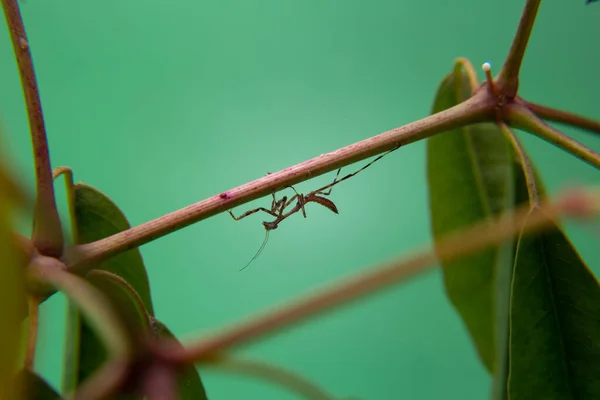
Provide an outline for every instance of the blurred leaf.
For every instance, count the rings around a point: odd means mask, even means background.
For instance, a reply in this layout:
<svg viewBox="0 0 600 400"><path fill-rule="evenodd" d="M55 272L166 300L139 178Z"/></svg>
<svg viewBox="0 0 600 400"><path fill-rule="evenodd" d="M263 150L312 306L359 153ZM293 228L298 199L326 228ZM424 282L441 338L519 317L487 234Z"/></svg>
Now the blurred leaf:
<svg viewBox="0 0 600 400"><path fill-rule="evenodd" d="M91 186L81 183L74 185L75 197L75 225L79 244L89 243L112 235L130 228L130 224L120 209L104 194ZM80 316L75 308L70 305L67 320L67 342L65 346L65 357L63 390L68 391L72 389L86 377L99 367L106 356L105 350L92 330ZM147 274L139 249L135 248L115 256L104 262L97 268L114 274L124 279L140 299L146 312L153 316L153 308ZM117 291L115 296L119 296L117 301L123 301L123 293Z"/></svg>
<svg viewBox="0 0 600 400"><path fill-rule="evenodd" d="M17 381L24 400L57 400L62 398L46 381L36 374L27 370L22 370L17 376Z"/></svg>
<svg viewBox="0 0 600 400"><path fill-rule="evenodd" d="M17 364L20 353L20 345L22 338L21 326L24 315L26 315L27 305L25 289L24 268L24 260L17 247L12 234L11 216L18 206L19 196L15 196L17 186L10 178L0 163L0 176L4 177L0 181L0 399L13 399L18 398L14 392L14 374L17 370Z"/></svg>
<svg viewBox="0 0 600 400"><path fill-rule="evenodd" d="M523 235L518 242L513 281L511 305L510 360L509 393L511 399L600 399L600 288L597 281L559 227L555 226L551 230L535 235ZM542 212L536 208L531 213Z"/></svg>
<svg viewBox="0 0 600 400"><path fill-rule="evenodd" d="M514 207L515 198L514 187L513 154L509 144L501 130L494 123L481 123L445 132L427 139L427 167L433 236L436 240L455 230L498 215ZM503 315L499 315L495 298L500 290L508 293L514 249L511 242L452 262L442 262L446 291L451 301L460 314L474 340L479 356L490 373L497 369L495 333L496 319L508 321L508 298ZM438 90L432 112L438 112L449 108L470 97L471 91L467 74L460 68L457 78L452 73L443 80Z"/></svg>
<svg viewBox="0 0 600 400"><path fill-rule="evenodd" d="M86 279L99 290L106 295L113 305L121 318L124 324L128 327L128 331L136 335L149 330L149 314L145 308L140 296L136 293L134 288L130 285L122 278L109 272L101 270L93 270L87 274ZM132 340L137 340L137 337L132 337Z"/></svg>
<svg viewBox="0 0 600 400"><path fill-rule="evenodd" d="M94 270L87 274L86 279L106 296L118 312L120 318L130 333L130 339L134 344L143 343L142 336L150 332L158 337L166 337L175 339L171 332L161 323L148 314L139 295L135 291L124 279L106 271ZM79 375L79 382L81 382L106 361L106 353L102 344L98 340L95 335L86 325L82 325L81 336L81 351ZM178 373L179 394L178 399L206 399L205 391L199 376L194 366L190 365ZM119 395L117 399L138 399L142 396L126 395Z"/></svg>
<svg viewBox="0 0 600 400"><path fill-rule="evenodd" d="M179 387L178 400L206 400L207 396L203 384L196 368L194 365L187 365L179 374ZM151 327L154 334L158 337L169 338L169 339L178 340L167 327L159 321L152 317Z"/></svg>
<svg viewBox="0 0 600 400"><path fill-rule="evenodd" d="M149 317L140 297L126 281L118 276L109 272L100 270L94 270L86 275L87 281L104 294L117 312L121 323L127 328L133 348L139 348L138 344L142 342L142 336L149 331ZM78 383L79 385L100 368L107 358L105 347L88 324L82 320L80 334L80 349ZM120 395L116 399L137 399L143 397L130 395Z"/></svg>

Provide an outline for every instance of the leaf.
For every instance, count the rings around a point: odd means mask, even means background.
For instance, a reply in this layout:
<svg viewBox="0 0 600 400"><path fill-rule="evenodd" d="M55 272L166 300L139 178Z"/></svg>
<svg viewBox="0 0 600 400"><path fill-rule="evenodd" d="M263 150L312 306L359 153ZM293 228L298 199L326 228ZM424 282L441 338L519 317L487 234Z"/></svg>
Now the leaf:
<svg viewBox="0 0 600 400"><path fill-rule="evenodd" d="M86 276L87 280L105 295L116 309L123 324L127 326L132 344L146 343L143 339L144 335L151 333L158 337L166 337L175 339L172 333L161 323L148 314L139 295L135 291L124 279L106 271L94 270ZM91 330L84 325L81 334L82 342L89 345L81 347L80 382L98 368L106 360L106 354L102 345ZM184 368L179 374L179 394L178 399L206 399L205 391L199 376L194 366L190 365ZM142 397L130 395L121 395L117 399L136 399Z"/></svg>
<svg viewBox="0 0 600 400"><path fill-rule="evenodd" d="M427 139L427 168L432 231L436 240L455 230L498 215L513 208L515 199L514 187L513 154L509 144L500 129L494 123L481 123L445 132ZM480 358L490 372L496 371L496 351L495 334L496 318L508 320L508 302L505 317L498 315L496 307L497 285L509 291L510 276L505 275L511 271L513 247L508 243L452 262L442 262L446 291L451 301L461 316L474 341ZM449 108L470 97L471 89L467 74L459 68L455 74L448 75L442 82L438 90L432 112L438 112ZM505 272L500 281L496 282L497 272Z"/></svg>
<svg viewBox="0 0 600 400"><path fill-rule="evenodd" d="M62 398L46 381L36 374L27 370L22 370L17 376L16 380L22 394L22 398L26 400L58 400Z"/></svg>
<svg viewBox="0 0 600 400"><path fill-rule="evenodd" d="M100 270L94 270L87 274L86 278L93 286L104 294L117 312L120 321L127 329L132 348L139 348L139 343L143 343L142 337L149 331L149 316L140 297L126 281L118 276L109 272ZM88 324L82 321L80 333L80 351L78 377L77 381L81 383L96 371L107 360L107 353L103 344ZM142 397L130 395L119 395L117 399L137 399Z"/></svg>
<svg viewBox="0 0 600 400"><path fill-rule="evenodd" d="M116 275L106 271L100 270L93 270L87 274L86 279L99 290L106 295L115 308L121 319L131 333L135 335L149 331L149 315L139 295L131 285L123 279ZM138 338L134 336L131 340L137 340Z"/></svg>
<svg viewBox="0 0 600 400"><path fill-rule="evenodd" d="M128 229L131 227L122 211L105 194L90 186L79 182L75 187L75 203L76 225L78 230L79 244L88 243L102 239ZM113 273L121 277L130 284L141 297L147 310L153 315L153 309L147 273L139 249L135 248L110 258L101 264L99 268Z"/></svg>
<svg viewBox="0 0 600 400"><path fill-rule="evenodd" d="M0 182L0 399L15 399L13 377L16 370L20 352L21 332L22 321L27 309L26 302L24 269L24 260L16 245L12 232L11 216L18 206L19 196L15 196L17 186L12 181L0 163L0 174L3 178Z"/></svg>
<svg viewBox="0 0 600 400"><path fill-rule="evenodd" d="M518 243L512 290L511 309L510 358L509 392L511 400L527 399L600 399L600 288L597 281L562 231L555 225L552 229L536 235L522 235ZM541 212L537 207L532 213Z"/></svg>
<svg viewBox="0 0 600 400"><path fill-rule="evenodd" d="M206 400L207 398L206 392L200 377L194 365L189 365L184 367L179 376L179 388L178 399L183 400ZM154 334L158 337L169 338L169 339L178 340L164 324L152 317L151 327Z"/></svg>
<svg viewBox="0 0 600 400"><path fill-rule="evenodd" d="M81 183L74 185L75 211L75 225L79 244L89 243L112 235L130 228L130 224L120 209L104 194L91 186ZM68 391L75 387L98 367L106 356L104 348L86 321L80 318L78 311L70 305L67 320L67 342L65 348L66 353L65 357L63 390ZM99 265L97 270L104 270L124 279L142 301L144 310L152 315L153 309L149 284L146 270L139 249L135 248L115 256Z"/></svg>

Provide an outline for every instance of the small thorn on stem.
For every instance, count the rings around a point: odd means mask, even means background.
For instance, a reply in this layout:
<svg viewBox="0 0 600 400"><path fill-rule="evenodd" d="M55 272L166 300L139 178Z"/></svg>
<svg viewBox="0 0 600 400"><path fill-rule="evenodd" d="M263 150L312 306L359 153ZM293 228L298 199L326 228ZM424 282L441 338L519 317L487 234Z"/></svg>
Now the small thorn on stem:
<svg viewBox="0 0 600 400"><path fill-rule="evenodd" d="M487 82L492 93L495 94L496 92L495 87L491 73L491 64L492 63L487 62L483 63L482 68L485 73Z"/></svg>

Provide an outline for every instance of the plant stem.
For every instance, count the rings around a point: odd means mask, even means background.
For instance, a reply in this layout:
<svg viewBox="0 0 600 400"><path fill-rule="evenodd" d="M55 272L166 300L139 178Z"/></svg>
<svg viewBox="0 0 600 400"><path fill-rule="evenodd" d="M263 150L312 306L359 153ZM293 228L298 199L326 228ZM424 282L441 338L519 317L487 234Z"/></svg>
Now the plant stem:
<svg viewBox="0 0 600 400"><path fill-rule="evenodd" d="M69 299L75 302L90 323L95 329L99 337L102 338L108 351L113 357L121 359L128 357L130 353L128 335L110 304L103 294L85 280L65 271L47 264L37 264L35 260L28 267L30 273L36 280L50 284L67 295Z"/></svg>
<svg viewBox="0 0 600 400"><path fill-rule="evenodd" d="M128 365L120 360L113 360L107 362L103 365L79 387L75 394L67 396L67 399L76 400L103 400L110 399L118 390L127 374Z"/></svg>
<svg viewBox="0 0 600 400"><path fill-rule="evenodd" d="M61 225L55 201L49 152L41 104L32 60L25 30L17 0L2 0L3 7L13 46L15 55L19 70L28 116L33 147L36 178L37 199L35 209L35 224L33 234L33 242L40 253L48 256L57 257L62 254L63 240Z"/></svg>
<svg viewBox="0 0 600 400"><path fill-rule="evenodd" d="M449 261L478 252L490 246L501 243L522 231L523 223L530 213L530 206L526 205L504 214L495 219L486 220L448 235L437 243L435 250L430 248L403 259L391 262L351 277L268 312L205 337L183 349L172 343L168 342L158 350L163 358L178 363L194 363L207 361L227 350L259 339L336 307L347 304L361 297L414 277L437 265L443 261ZM574 191L564 194L556 203L543 202L541 208L544 212L535 214L527 228L530 233L548 226L552 226L552 221L562 215L581 218L587 218L600 212L600 194L590 191Z"/></svg>
<svg viewBox="0 0 600 400"><path fill-rule="evenodd" d="M270 365L266 363L225 356L221 356L211 361L206 366L230 372L245 375L253 375L267 380L280 385L290 390L307 399L316 400L332 400L335 398L329 395L323 390L299 375L276 366Z"/></svg>
<svg viewBox="0 0 600 400"><path fill-rule="evenodd" d="M527 0L524 11L521 17L518 28L507 57L496 79L496 84L500 91L509 97L514 97L518 91L520 70L524 56L537 14L541 0Z"/></svg>
<svg viewBox="0 0 600 400"><path fill-rule="evenodd" d="M98 241L68 249L65 259L70 270L80 272L86 270L92 264L124 251L137 247L209 217L298 183L378 154L431 136L438 133L461 126L493 119L495 100L485 91L481 91L463 103L405 126L391 130L370 138L268 175L246 184L232 189L138 226Z"/></svg>
<svg viewBox="0 0 600 400"><path fill-rule="evenodd" d="M79 243L79 236L77 228L76 214L75 207L75 193L72 169L65 166L54 168L52 176L53 180L56 180L59 176L63 175L65 184L67 203L69 215L72 241L72 243L77 244Z"/></svg>
<svg viewBox="0 0 600 400"><path fill-rule="evenodd" d="M28 332L26 352L25 361L25 368L34 371L35 352L36 348L39 325L39 301L37 298L29 296L28 301L28 315L29 319L28 324Z"/></svg>
<svg viewBox="0 0 600 400"><path fill-rule="evenodd" d="M538 206L540 202L539 192L537 186L534 172L532 164L522 145L516 136L505 123L502 122L498 125L511 144L516 155L521 165L522 166L528 193L529 201L531 207Z"/></svg>
<svg viewBox="0 0 600 400"><path fill-rule="evenodd" d="M540 119L522 104L516 103L506 106L506 122L511 126L515 128L527 131L557 146L589 164L600 169L600 154L597 153L552 127Z"/></svg>
<svg viewBox="0 0 600 400"><path fill-rule="evenodd" d="M143 381L141 385L141 391L147 400L177 400L178 391L175 373L175 371L166 364L156 363L152 363L147 369L144 375Z"/></svg>
<svg viewBox="0 0 600 400"><path fill-rule="evenodd" d="M583 129L595 133L600 134L600 122L568 112L552 108L542 105L524 101L524 102L529 109L539 117L545 120L551 121Z"/></svg>

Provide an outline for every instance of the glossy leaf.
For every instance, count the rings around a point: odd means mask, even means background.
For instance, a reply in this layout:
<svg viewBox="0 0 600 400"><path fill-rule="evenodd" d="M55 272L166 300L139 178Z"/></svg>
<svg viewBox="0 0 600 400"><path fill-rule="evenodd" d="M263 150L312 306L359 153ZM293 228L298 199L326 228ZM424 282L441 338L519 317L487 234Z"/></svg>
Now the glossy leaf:
<svg viewBox="0 0 600 400"><path fill-rule="evenodd" d="M536 236L524 235L519 240L515 265L512 291L511 310L510 361L509 390L511 400L528 399L600 399L600 288L597 281L559 227L555 225L552 229ZM531 212L541 212L538 208Z"/></svg>
<svg viewBox="0 0 600 400"><path fill-rule="evenodd" d="M206 400L207 398L206 392L200 377L194 365L188 365L180 373L178 382L179 388L178 399L183 400ZM153 318L151 325L153 333L158 337L168 338L170 339L177 340L170 330L163 324L159 321Z"/></svg>
<svg viewBox="0 0 600 400"><path fill-rule="evenodd" d="M21 393L22 399L27 400L58 400L62 398L46 381L36 374L30 371L24 370L17 375L17 383L19 386Z"/></svg>
<svg viewBox="0 0 600 400"><path fill-rule="evenodd" d="M513 154L509 144L501 130L494 123L481 123L471 126L455 129L427 139L427 168L432 231L436 240L448 233L502 213L513 208L515 199L514 186ZM442 262L445 285L448 296L465 323L475 343L480 358L489 371L495 371L497 344L495 340L496 317L508 321L508 301L505 307L505 316L497 315L496 303L497 285L508 291L513 250L512 243L508 243L452 262ZM461 70L456 75L450 74L444 79L438 90L432 112L437 112L451 107L470 96L471 90L467 74ZM496 282L497 271L505 272L501 282Z"/></svg>
<svg viewBox="0 0 600 400"><path fill-rule="evenodd" d="M88 243L101 239L130 228L130 224L120 209L104 194L98 190L86 184L79 183L74 186L75 210L75 225L77 232L78 244ZM78 385L98 367L106 357L105 350L99 340L85 320L81 319L76 309L70 306L67 322L67 335L64 382L64 390L69 391ZM97 270L104 270L124 279L133 289L140 299L146 312L152 315L153 311L149 284L146 270L139 249L136 248L115 256L99 265Z"/></svg>
<svg viewBox="0 0 600 400"><path fill-rule="evenodd" d="M24 272L23 258L19 252L12 235L11 216L17 205L16 186L9 177L1 164L0 165L0 210L0 399L12 399L17 398L14 392L13 377L16 370L20 349L18 344L21 340L21 330L23 318L26 313L26 298L23 272Z"/></svg>

